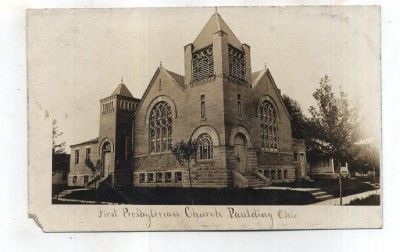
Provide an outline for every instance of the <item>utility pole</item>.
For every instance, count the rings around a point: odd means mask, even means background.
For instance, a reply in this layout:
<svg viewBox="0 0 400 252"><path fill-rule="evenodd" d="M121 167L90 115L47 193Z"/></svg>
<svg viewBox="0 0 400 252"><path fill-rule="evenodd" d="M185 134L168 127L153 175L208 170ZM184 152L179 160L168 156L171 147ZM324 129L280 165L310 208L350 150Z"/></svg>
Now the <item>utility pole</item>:
<svg viewBox="0 0 400 252"><path fill-rule="evenodd" d="M338 172L339 180L339 186L340 200L340 206L342 206L342 182L340 168L339 166L339 174Z"/></svg>

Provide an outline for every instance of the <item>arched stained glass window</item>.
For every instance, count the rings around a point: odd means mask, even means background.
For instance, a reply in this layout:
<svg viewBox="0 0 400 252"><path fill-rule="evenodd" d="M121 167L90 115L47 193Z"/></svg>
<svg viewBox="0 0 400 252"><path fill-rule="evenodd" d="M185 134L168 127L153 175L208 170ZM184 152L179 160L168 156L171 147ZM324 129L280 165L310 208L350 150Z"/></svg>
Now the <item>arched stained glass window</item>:
<svg viewBox="0 0 400 252"><path fill-rule="evenodd" d="M259 117L261 124L261 144L263 149L276 151L278 148L278 131L277 116L276 111L273 105L270 101L264 100L260 106L259 111Z"/></svg>
<svg viewBox="0 0 400 252"><path fill-rule="evenodd" d="M150 113L150 148L151 152L162 152L171 149L172 141L172 114L170 106L166 102L162 101L154 105Z"/></svg>
<svg viewBox="0 0 400 252"><path fill-rule="evenodd" d="M197 138L198 150L198 158L202 160L212 159L213 157L213 145L212 140L209 134L205 133L203 133Z"/></svg>

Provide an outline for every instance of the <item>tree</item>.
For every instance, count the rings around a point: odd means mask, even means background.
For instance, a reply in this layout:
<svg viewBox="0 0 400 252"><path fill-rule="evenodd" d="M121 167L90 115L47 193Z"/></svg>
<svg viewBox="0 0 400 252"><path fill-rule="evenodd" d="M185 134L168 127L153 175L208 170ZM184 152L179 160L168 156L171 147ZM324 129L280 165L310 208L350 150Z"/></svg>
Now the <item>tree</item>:
<svg viewBox="0 0 400 252"><path fill-rule="evenodd" d="M171 151L176 158L179 164L183 167L188 169L189 175L189 184L190 188L192 187L191 168L191 161L196 160L197 152L197 143L198 142L190 140L186 142L182 140L179 142L175 143L171 150Z"/></svg>
<svg viewBox="0 0 400 252"><path fill-rule="evenodd" d="M63 180L66 179L67 174L69 170L69 165L70 155L66 153L65 152L65 142L59 142L58 139L63 133L64 132L60 132L58 128L57 121L54 119L52 122L52 171L54 172L59 171L63 171Z"/></svg>
<svg viewBox="0 0 400 252"><path fill-rule="evenodd" d="M373 171L379 174L380 158L380 156L378 148L377 148L371 144L357 144L354 148L354 157L351 159L349 168L350 172L354 174L356 172L365 174L369 171Z"/></svg>
<svg viewBox="0 0 400 252"><path fill-rule="evenodd" d="M317 100L317 107L310 106L310 110L311 116L310 121L313 131L309 133L312 135L312 150L314 154L325 155L333 158L337 161L342 162L348 161L353 155L355 144L361 139L358 116L357 107L351 105L346 95L343 91L340 92L339 97L336 97L332 90L331 80L326 74L320 81L320 87L313 93L313 97Z"/></svg>
<svg viewBox="0 0 400 252"><path fill-rule="evenodd" d="M304 115L300 106L298 102L290 97L283 94L282 98L290 117L291 127L292 133L292 137L299 139L306 139L307 136L308 120L305 115Z"/></svg>
<svg viewBox="0 0 400 252"><path fill-rule="evenodd" d="M53 154L64 154L65 152L65 142L59 142L57 141L60 136L63 135L63 132L58 129L57 121L55 118L52 122L52 150Z"/></svg>

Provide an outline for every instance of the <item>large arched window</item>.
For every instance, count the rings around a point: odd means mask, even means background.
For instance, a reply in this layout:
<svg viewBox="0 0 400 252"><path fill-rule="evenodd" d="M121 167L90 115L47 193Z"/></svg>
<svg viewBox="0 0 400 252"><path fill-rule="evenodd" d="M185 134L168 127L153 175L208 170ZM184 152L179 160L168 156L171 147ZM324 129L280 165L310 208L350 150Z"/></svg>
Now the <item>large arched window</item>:
<svg viewBox="0 0 400 252"><path fill-rule="evenodd" d="M213 157L213 143L211 138L209 134L205 133L204 133L200 135L199 136L197 139L198 151L197 149L198 158L202 160L206 160L214 158Z"/></svg>
<svg viewBox="0 0 400 252"><path fill-rule="evenodd" d="M261 124L261 144L263 149L270 150L274 150L274 151L278 150L278 131L277 116L276 111L273 105L270 101L266 100L260 105L259 112L259 116Z"/></svg>
<svg viewBox="0 0 400 252"><path fill-rule="evenodd" d="M155 104L150 113L150 146L151 152L162 152L171 149L172 142L172 114L171 109L167 102L162 101Z"/></svg>

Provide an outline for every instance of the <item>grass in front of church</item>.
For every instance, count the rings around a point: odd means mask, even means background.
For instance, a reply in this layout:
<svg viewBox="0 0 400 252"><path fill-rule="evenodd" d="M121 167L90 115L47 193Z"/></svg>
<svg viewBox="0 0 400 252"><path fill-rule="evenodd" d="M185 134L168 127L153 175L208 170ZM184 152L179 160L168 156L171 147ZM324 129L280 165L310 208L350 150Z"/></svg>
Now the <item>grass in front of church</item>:
<svg viewBox="0 0 400 252"><path fill-rule="evenodd" d="M320 188L328 193L333 195L335 198L340 197L340 191L338 179L318 179L312 182L308 181L298 181L291 183L281 183L277 185L281 186L299 188ZM372 185L364 183L365 182L357 179L342 178L342 195L343 197L364 192L376 189Z"/></svg>
<svg viewBox="0 0 400 252"><path fill-rule="evenodd" d="M359 199L359 198L352 200L346 205L361 205L370 206L375 205L379 206L380 204L380 195L376 194L374 194L367 197Z"/></svg>
<svg viewBox="0 0 400 252"><path fill-rule="evenodd" d="M315 203L316 199L308 192L285 190L240 189L228 189L206 188L170 188L157 187L153 188L132 188L117 192L111 189L95 192L95 190L83 191L77 191L64 197L71 199L77 199L86 201L107 202L127 204L150 205L156 204L167 205L305 205ZM54 201L52 203L64 203Z"/></svg>

